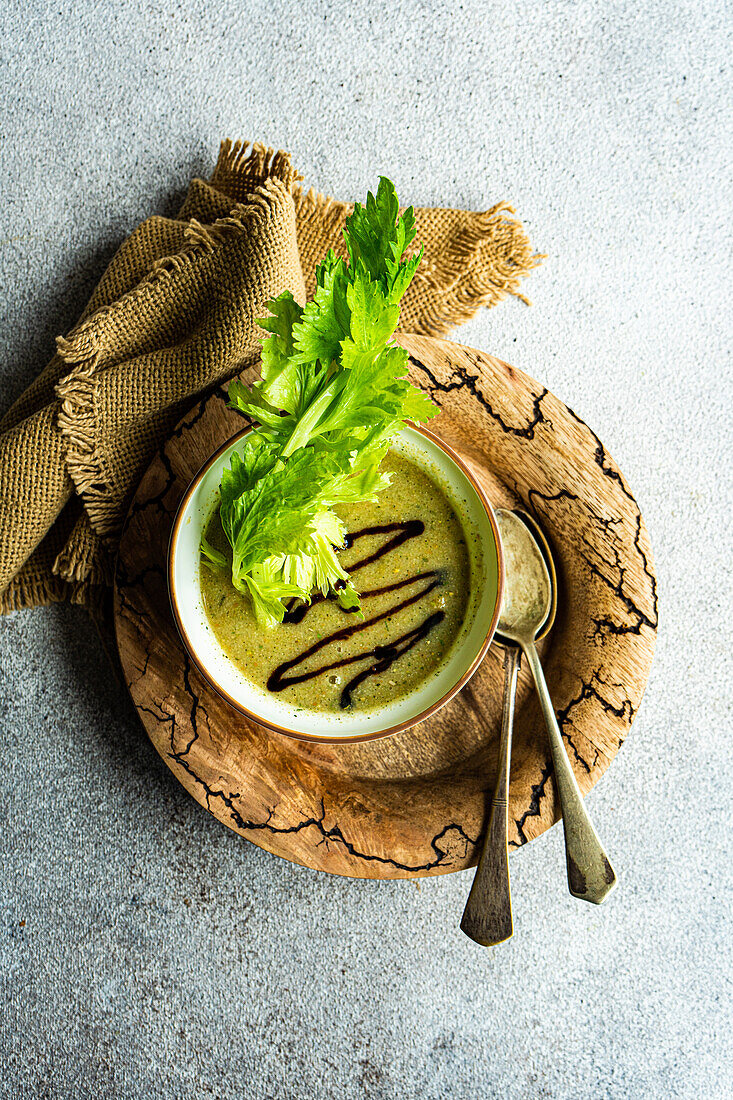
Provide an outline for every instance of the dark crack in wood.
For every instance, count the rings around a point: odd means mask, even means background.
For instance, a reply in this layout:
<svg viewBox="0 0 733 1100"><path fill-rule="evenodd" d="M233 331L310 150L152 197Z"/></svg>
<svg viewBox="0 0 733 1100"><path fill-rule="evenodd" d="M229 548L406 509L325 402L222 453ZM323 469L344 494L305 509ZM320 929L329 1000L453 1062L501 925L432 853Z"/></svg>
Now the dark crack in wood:
<svg viewBox="0 0 733 1100"><path fill-rule="evenodd" d="M480 374L470 375L464 366L454 366L450 382L441 382L430 369L412 354L409 358L412 365L420 370L428 380L429 384L425 389L438 405L443 405L437 395L465 389L475 398L487 413L500 427L505 434L529 440L534 438L538 425L548 422L541 405L548 394L548 390L544 388L537 394L533 394L533 409L531 418L523 425L510 425L491 404L478 385Z"/></svg>
<svg viewBox="0 0 733 1100"><path fill-rule="evenodd" d="M544 797L548 780L553 773L552 763L548 763L542 768L540 781L532 786L529 806L520 819L515 819L515 823L520 840L520 845L527 843L530 838L524 833L524 827L529 817L541 817L541 802ZM512 846L519 846L514 841Z"/></svg>

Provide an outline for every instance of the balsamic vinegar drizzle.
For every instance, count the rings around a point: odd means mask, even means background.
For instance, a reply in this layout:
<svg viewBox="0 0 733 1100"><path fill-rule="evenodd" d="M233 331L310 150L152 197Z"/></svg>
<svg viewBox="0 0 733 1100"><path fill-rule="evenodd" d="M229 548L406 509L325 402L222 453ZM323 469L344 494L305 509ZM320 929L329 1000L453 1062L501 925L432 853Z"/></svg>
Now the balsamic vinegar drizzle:
<svg viewBox="0 0 733 1100"><path fill-rule="evenodd" d="M359 560L348 571L353 573L377 560L386 554L396 549L405 542L424 533L424 523L420 520L407 521L367 527L355 532L347 534L343 549L350 549L358 539L371 535L397 533L373 553ZM295 600L291 601L283 621L287 623L298 623L302 621L312 606L328 598L319 593L312 597L309 604ZM365 598L396 589L426 574L420 574L396 585L362 593Z"/></svg>
<svg viewBox="0 0 733 1100"><path fill-rule="evenodd" d="M345 685L340 698L340 705L342 709L352 705L352 693L359 685L371 676L387 671L395 661L428 635L437 624L442 621L445 616L444 611L436 611L425 619L421 625L385 646L377 646L367 655L373 655L376 659L374 664L368 667L354 677Z"/></svg>
<svg viewBox="0 0 733 1100"><path fill-rule="evenodd" d="M329 671L373 657L373 663L353 677L343 688L340 698L342 710L352 705L352 692L369 677L387 671L392 664L428 635L446 617L442 609L427 616L423 623L385 645L380 645L353 656L339 659L305 672L291 672L326 646L349 638L388 617L421 600L445 581L441 570L428 570L377 589L363 592L361 597L368 598L399 590L421 582L428 582L420 590L376 616L340 630L318 641L294 658L279 665L271 674L267 682L268 691L278 692L289 686L309 680ZM371 535L394 535L373 553L357 561L349 570L355 572L392 551L408 540L424 533L424 523L419 519L376 526L366 527L347 536L346 547L351 547L358 539ZM301 622L312 605L324 599L323 595L315 595L309 605L292 602L283 621L293 623Z"/></svg>

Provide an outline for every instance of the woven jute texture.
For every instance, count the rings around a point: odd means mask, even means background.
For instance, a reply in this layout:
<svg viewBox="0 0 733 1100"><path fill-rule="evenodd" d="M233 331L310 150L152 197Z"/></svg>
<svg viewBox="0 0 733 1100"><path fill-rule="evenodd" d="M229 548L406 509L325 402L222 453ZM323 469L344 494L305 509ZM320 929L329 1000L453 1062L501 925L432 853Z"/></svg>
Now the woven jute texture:
<svg viewBox="0 0 733 1100"><path fill-rule="evenodd" d="M289 288L301 303L313 291L315 267L330 247L343 254L342 227L352 206L300 188L289 156L258 144L224 141L211 180L193 179L177 219L153 216L138 227L116 253L74 330L57 341L57 355L0 421L0 610L6 611L65 599L94 606L109 583L116 544L132 491L160 445L193 401L257 361L261 331L257 324L270 298ZM426 248L419 272L403 301L400 329L438 336L509 294L522 298L519 282L539 261L510 206L502 203L483 213L446 209L416 209L418 240Z"/></svg>

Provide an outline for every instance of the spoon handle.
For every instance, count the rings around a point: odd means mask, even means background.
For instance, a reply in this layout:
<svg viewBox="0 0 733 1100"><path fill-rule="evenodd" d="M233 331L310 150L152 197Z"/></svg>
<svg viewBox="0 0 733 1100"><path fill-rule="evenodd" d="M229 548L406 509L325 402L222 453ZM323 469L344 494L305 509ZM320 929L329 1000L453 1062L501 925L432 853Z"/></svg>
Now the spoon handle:
<svg viewBox="0 0 733 1100"><path fill-rule="evenodd" d="M508 646L505 652L505 677L504 698L498 769L489 822L478 866L461 922L461 929L467 936L483 946L495 945L512 937L513 931L507 845L508 796L514 708L520 653L518 646Z"/></svg>
<svg viewBox="0 0 733 1100"><path fill-rule="evenodd" d="M617 878L591 822L566 751L535 645L525 645L524 649L535 683L547 728L552 754L556 785L563 817L569 889L571 894L583 900L600 904L617 884Z"/></svg>

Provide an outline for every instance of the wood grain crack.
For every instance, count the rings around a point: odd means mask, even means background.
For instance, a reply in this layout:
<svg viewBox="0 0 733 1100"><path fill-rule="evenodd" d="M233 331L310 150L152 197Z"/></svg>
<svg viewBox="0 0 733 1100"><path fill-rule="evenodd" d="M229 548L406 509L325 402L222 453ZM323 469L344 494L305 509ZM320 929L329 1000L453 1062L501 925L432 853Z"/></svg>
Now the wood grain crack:
<svg viewBox="0 0 733 1100"><path fill-rule="evenodd" d="M427 391L437 404L443 406L437 394L465 389L474 397L505 434L529 440L534 438L537 427L543 423L548 423L541 405L548 394L548 390L544 388L537 394L532 395L533 409L531 418L523 425L513 425L507 422L491 404L478 385L479 375L471 375L463 365L455 365L449 382L443 382L422 362L413 355L409 355L409 359L412 365L423 373L428 380Z"/></svg>

